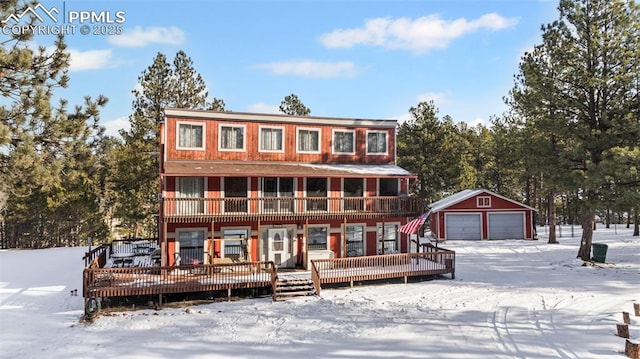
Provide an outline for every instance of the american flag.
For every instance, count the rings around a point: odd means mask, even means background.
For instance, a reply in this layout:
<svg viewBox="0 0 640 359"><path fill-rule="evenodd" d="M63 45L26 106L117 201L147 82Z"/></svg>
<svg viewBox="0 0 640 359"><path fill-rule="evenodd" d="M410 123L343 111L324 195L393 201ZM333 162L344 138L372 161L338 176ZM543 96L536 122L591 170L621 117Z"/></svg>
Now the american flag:
<svg viewBox="0 0 640 359"><path fill-rule="evenodd" d="M428 217L430 213L430 211L424 213L415 219L411 221L400 227L399 232L407 234L413 234L417 233L418 229L422 226Z"/></svg>

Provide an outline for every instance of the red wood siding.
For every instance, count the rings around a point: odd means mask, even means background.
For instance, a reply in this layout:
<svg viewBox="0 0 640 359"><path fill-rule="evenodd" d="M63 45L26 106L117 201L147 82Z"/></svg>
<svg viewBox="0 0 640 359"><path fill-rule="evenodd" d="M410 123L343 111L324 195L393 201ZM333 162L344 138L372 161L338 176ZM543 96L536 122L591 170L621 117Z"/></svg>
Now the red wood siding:
<svg viewBox="0 0 640 359"><path fill-rule="evenodd" d="M165 124L166 138L165 148L166 152L165 160L219 160L242 161L280 161L318 163L351 163L374 164L395 164L395 128L375 128L375 131L387 131L387 155L366 155L366 134L368 129L364 128L308 124L294 124L290 123L282 124L252 122L224 121L192 118L186 119L168 117ZM205 150L177 150L177 130L178 122L183 122L204 125ZM218 130L219 124L228 125L245 125L245 151L218 151ZM284 153L259 152L259 130L260 126L284 128ZM321 128L320 154L296 153L297 128ZM340 155L332 154L332 138L334 129L341 130L355 130L356 136L356 149L354 155Z"/></svg>

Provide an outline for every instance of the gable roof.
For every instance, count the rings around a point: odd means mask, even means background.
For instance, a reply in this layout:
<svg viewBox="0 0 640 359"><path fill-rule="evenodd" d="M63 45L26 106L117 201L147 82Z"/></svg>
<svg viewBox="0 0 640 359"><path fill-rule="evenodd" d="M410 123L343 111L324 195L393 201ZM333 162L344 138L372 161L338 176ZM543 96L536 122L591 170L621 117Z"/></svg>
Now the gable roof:
<svg viewBox="0 0 640 359"><path fill-rule="evenodd" d="M485 189L467 189L456 193L439 201L435 202L429 206L431 212L436 212L449 207L455 204L481 194L485 194L492 195L517 205L537 212L538 211L534 208L526 205Z"/></svg>

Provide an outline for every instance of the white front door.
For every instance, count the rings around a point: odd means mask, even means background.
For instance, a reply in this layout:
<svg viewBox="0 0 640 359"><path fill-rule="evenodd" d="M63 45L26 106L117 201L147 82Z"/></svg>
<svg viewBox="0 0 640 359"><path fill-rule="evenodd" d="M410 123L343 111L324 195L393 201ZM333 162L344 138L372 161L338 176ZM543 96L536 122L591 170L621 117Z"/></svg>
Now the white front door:
<svg viewBox="0 0 640 359"><path fill-rule="evenodd" d="M269 261L273 261L277 268L287 268L291 266L291 256L290 240L287 234L288 232L286 228L268 229L268 250L267 257Z"/></svg>

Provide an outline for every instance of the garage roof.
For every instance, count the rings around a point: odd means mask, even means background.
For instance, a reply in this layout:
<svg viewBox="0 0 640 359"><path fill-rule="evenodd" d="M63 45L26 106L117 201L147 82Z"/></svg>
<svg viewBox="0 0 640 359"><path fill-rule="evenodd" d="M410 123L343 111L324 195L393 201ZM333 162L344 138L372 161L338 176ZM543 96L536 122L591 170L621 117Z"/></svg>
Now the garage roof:
<svg viewBox="0 0 640 359"><path fill-rule="evenodd" d="M449 207L455 204L481 194L486 194L498 197L505 200L520 206L537 212L536 209L519 202L513 200L490 191L485 189L467 189L456 193L439 201L435 202L429 206L431 212L436 212Z"/></svg>

